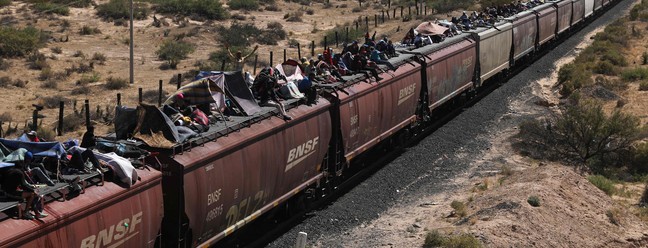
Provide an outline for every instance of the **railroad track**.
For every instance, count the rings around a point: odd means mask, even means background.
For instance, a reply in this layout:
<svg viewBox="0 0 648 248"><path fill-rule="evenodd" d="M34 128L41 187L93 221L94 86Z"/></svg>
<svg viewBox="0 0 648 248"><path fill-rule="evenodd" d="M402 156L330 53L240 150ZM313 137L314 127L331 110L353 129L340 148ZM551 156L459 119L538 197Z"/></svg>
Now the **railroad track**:
<svg viewBox="0 0 648 248"><path fill-rule="evenodd" d="M310 217L312 212L325 209L332 204L339 198L344 195L402 154L409 147L414 146L441 127L497 89L508 81L514 76L526 69L536 61L552 51L557 46L561 44L588 25L580 25L569 31L567 35L562 35L543 49L532 54L523 64L519 63L509 71L484 83L472 98L467 98L465 94L448 103L442 108L447 110L435 113L438 117L422 125L421 129L412 136L404 146L386 151L379 145L364 158L372 158L374 154L382 154L372 159L361 161L362 165L352 164L350 168L361 168L340 184L331 194L312 202L305 207L285 217L277 217L277 212L271 217L257 221L246 227L233 236L227 238L216 246L221 247L262 247L273 241ZM590 20L596 19L607 11L599 11ZM620 2L607 6L608 10Z"/></svg>

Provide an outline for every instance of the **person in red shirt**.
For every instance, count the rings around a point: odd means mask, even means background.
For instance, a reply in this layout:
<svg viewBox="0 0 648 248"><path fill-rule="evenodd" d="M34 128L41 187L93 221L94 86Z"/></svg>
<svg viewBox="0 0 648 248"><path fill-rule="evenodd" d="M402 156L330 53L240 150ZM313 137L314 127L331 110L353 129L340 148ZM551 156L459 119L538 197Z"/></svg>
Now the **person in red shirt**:
<svg viewBox="0 0 648 248"><path fill-rule="evenodd" d="M33 131L28 132L27 135L27 136L31 142L40 142L40 140L37 135L37 132L32 130Z"/></svg>

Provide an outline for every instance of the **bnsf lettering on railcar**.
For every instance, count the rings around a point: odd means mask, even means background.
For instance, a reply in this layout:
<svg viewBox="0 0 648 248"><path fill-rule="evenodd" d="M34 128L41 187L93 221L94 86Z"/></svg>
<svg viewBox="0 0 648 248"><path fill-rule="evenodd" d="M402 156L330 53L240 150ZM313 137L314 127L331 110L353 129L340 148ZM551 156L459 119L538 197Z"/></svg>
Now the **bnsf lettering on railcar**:
<svg viewBox="0 0 648 248"><path fill-rule="evenodd" d="M398 104L399 106L401 104L414 95L416 88L416 83L414 83L412 84L401 89L400 89L399 93L399 97Z"/></svg>
<svg viewBox="0 0 648 248"><path fill-rule="evenodd" d="M287 164L285 170L286 172L290 169L310 155L314 153L320 137L316 137L290 150L288 155Z"/></svg>
<svg viewBox="0 0 648 248"><path fill-rule="evenodd" d="M120 221L116 224L111 225L110 227L102 230L96 235L89 236L81 241L80 247L83 248L115 247L117 247L132 238L138 234L137 227L142 221L142 212L133 215L132 218L126 218Z"/></svg>

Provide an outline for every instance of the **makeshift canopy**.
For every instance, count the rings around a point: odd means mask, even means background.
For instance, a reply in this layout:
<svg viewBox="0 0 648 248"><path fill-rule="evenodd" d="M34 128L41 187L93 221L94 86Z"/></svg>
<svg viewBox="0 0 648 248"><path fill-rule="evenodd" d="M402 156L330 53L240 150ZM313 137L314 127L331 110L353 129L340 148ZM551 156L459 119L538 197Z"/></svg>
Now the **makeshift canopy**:
<svg viewBox="0 0 648 248"><path fill-rule="evenodd" d="M415 29L415 31L422 35L427 36L441 36L445 35L443 34L449 29L445 27L432 22L427 21L429 22L424 22L418 25Z"/></svg>
<svg viewBox="0 0 648 248"><path fill-rule="evenodd" d="M206 78L215 82L219 85L224 85L223 89L227 98L231 101L246 115L252 115L260 111L261 109L250 91L241 71L228 72L212 71L201 71L195 78ZM225 99L221 93L219 97L224 103ZM224 106L219 104L217 103L219 107Z"/></svg>
<svg viewBox="0 0 648 248"><path fill-rule="evenodd" d="M209 78L205 78L203 79L197 80L185 85L179 89L172 95L166 100L164 104L170 105L175 102L175 96L182 92L184 98L189 104L194 105L198 105L214 103L220 102L213 95L221 93L220 97L224 92L224 84L223 80L218 80L214 81ZM222 103L224 104L224 97L223 95Z"/></svg>
<svg viewBox="0 0 648 248"><path fill-rule="evenodd" d="M296 83L298 81L303 79L304 77L297 61L292 59L288 59L288 60L282 63L275 66L278 72L279 72L286 77L287 81L288 82L292 82ZM280 84L282 80L280 80Z"/></svg>
<svg viewBox="0 0 648 248"><path fill-rule="evenodd" d="M275 69L284 76L286 77L286 80L280 79L278 84L282 85L280 91L283 96L289 96L293 98L301 98L305 96L298 90L297 86L304 77L297 61L292 59L288 60L275 66Z"/></svg>

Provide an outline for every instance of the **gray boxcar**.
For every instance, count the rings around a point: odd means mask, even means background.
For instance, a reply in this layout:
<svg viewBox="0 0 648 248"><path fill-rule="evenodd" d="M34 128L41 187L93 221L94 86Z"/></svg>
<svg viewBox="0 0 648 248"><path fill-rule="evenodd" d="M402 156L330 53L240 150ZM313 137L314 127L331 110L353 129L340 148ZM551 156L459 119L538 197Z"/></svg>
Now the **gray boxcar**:
<svg viewBox="0 0 648 248"><path fill-rule="evenodd" d="M479 74L478 85L501 71L509 68L510 64L510 54L512 47L512 40L513 24L506 22L496 23L496 28L480 28L470 32L478 42L477 53L479 54L478 69Z"/></svg>

